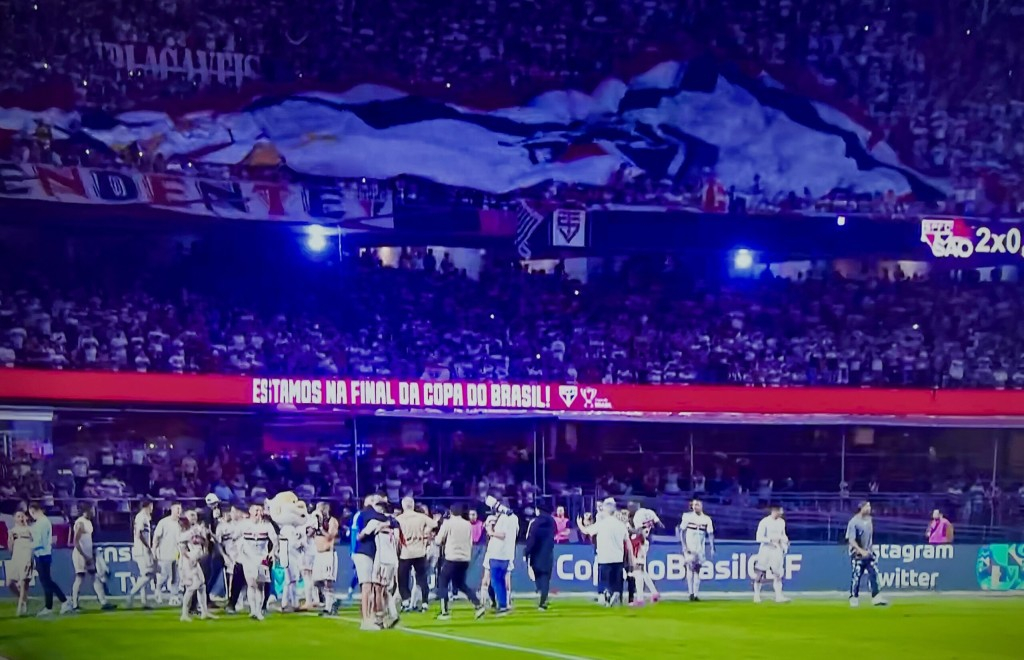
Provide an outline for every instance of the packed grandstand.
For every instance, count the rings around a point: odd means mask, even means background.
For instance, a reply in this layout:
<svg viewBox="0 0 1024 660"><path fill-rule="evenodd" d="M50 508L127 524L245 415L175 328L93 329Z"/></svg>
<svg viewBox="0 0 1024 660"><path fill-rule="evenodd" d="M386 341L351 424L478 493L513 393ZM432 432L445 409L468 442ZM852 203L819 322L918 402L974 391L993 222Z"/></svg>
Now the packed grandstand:
<svg viewBox="0 0 1024 660"><path fill-rule="evenodd" d="M70 3L57 0L15 0L0 56L7 75L0 85L0 150L15 162L125 168L216 178L341 178L397 190L400 198L450 197L493 208L523 195L591 204L655 205L731 213L842 211L901 216L917 210L1006 217L1021 213L1024 106L1020 83L1019 6L948 2L785 2L778 11L754 2L586 2L448 3L442 11L412 0L387 5L359 2L319 3L296 15L277 2L241 10L237 2Z"/></svg>
<svg viewBox="0 0 1024 660"><path fill-rule="evenodd" d="M1024 5L921 0L639 1L311 2L298 12L286 2L10 0L0 38L0 364L7 384L40 372L169 375L187 379L281 377L546 384L554 388L592 385L830 390L818 400L837 401L880 387L894 398L971 390L1011 396L1024 388L1024 297L1019 280L1024 159ZM768 502L785 502L794 539L837 541L854 500L875 500L881 538L919 541L933 508L957 524L958 540L1019 539L1024 495L1014 398L991 425L921 415L911 422L875 411L838 426L807 418L776 426L738 415L716 424L535 420L444 410L412 419L389 410L316 412L190 409L136 400L94 403L83 393L68 405L16 397L0 410L0 514L6 516L38 499L59 524L86 502L99 502L99 528L120 541L140 497L154 497L160 515L175 500L249 501L288 491L334 502L345 523L363 495L379 491L394 505L406 494L433 505L496 496L529 517L539 497L549 496L573 518L606 497L641 501L677 519L691 496L704 497L724 533L748 534ZM973 231L1008 254L1006 260L980 263L944 251L965 247ZM813 254L804 240L824 219L846 232L858 217L872 221ZM772 250L748 250L748 215L771 237ZM664 222L689 221L689 235L671 238ZM615 240L643 233L643 254ZM605 221L621 234L595 234Z"/></svg>

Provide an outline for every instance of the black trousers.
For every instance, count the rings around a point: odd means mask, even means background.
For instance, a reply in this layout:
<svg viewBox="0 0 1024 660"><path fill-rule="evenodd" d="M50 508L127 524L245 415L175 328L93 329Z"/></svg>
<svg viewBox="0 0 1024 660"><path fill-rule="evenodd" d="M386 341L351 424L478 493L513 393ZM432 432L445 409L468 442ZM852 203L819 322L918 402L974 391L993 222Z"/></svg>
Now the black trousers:
<svg viewBox="0 0 1024 660"><path fill-rule="evenodd" d="M636 594L636 579L632 576L628 576L626 579L626 583L628 595L628 600L630 604L634 601Z"/></svg>
<svg viewBox="0 0 1024 660"><path fill-rule="evenodd" d="M64 603L67 599L60 587L52 579L51 573L52 555L35 557L35 567L38 573L39 580L44 591L45 609L52 609L55 596L59 602Z"/></svg>
<svg viewBox="0 0 1024 660"><path fill-rule="evenodd" d="M539 571L534 569L535 586L540 596L539 604L544 605L547 603L550 589L551 575L550 571Z"/></svg>
<svg viewBox="0 0 1024 660"><path fill-rule="evenodd" d="M442 605L442 612L447 612L449 608L449 586L455 592L462 592L475 608L481 606L477 595L466 585L466 577L469 566L469 561L454 561L446 560L441 569L438 585L438 590Z"/></svg>
<svg viewBox="0 0 1024 660"><path fill-rule="evenodd" d="M241 594L247 587L243 569L241 563L239 562L234 565L231 577L230 592L228 606L233 609L237 607Z"/></svg>
<svg viewBox="0 0 1024 660"><path fill-rule="evenodd" d="M398 585L401 598L403 602L409 601L411 597L410 576L414 571L416 585L420 592L423 604L429 603L428 570L426 557L411 559L400 559L398 571Z"/></svg>
<svg viewBox="0 0 1024 660"><path fill-rule="evenodd" d="M598 564L599 578L599 583L606 585L607 593L622 595L623 587L623 562L618 562Z"/></svg>

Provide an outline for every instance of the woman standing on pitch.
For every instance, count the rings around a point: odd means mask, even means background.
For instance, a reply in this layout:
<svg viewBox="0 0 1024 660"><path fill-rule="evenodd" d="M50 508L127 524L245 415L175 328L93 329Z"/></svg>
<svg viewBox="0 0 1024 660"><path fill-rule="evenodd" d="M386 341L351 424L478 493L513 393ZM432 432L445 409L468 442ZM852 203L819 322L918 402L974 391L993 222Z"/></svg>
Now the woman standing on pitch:
<svg viewBox="0 0 1024 660"><path fill-rule="evenodd" d="M30 580L33 569L32 552L32 535L26 514L22 511L17 511L14 516L14 526L9 532L9 537L7 546L12 552L12 557L8 564L8 585L17 597L17 616L21 617L27 615L27 603Z"/></svg>

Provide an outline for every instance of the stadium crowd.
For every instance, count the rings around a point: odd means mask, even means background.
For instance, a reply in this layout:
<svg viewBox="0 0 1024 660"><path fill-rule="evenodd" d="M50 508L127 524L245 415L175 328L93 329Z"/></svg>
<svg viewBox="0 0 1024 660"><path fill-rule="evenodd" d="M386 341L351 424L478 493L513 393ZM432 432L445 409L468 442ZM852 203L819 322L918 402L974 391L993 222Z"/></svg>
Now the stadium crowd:
<svg viewBox="0 0 1024 660"><path fill-rule="evenodd" d="M282 453L211 442L208 451L179 448L165 438L107 437L75 447L59 447L54 456L35 457L20 449L0 458L0 519L39 500L56 520L68 522L79 502L96 502L98 522L114 530L124 525L133 503L144 496L157 501L159 511L176 501L198 503L211 493L224 503L263 500L289 490L306 502L330 500L341 522L348 523L366 492L381 493L395 507L403 497L414 497L434 508L456 501L482 503L489 497L497 497L525 516L531 516L543 491L551 495L569 521L590 502L612 497L621 502L640 501L666 515L681 508L692 497L701 498L719 511L723 525L741 524L743 514L761 510L770 502L783 502L793 519L809 524L810 534L817 533L828 516L847 511L857 498L872 497L878 510L895 519L913 522L940 506L954 522L969 525L1012 525L1024 515L1024 484L1008 475L995 482L977 475L960 459L935 462L928 476L906 472L896 461L879 464L880 476L869 474L838 483L826 483L810 462L765 456L755 461L743 456L718 452L695 457L693 474L685 454L616 454L612 460L580 447L549 461L547 488L534 484L532 448L521 444L496 453L458 452L445 469L429 453L395 449L371 449L359 459L358 474L350 454L327 447ZM828 458L837 468L839 455ZM573 531L561 540L576 538Z"/></svg>
<svg viewBox="0 0 1024 660"><path fill-rule="evenodd" d="M489 261L475 277L456 267L448 255L421 249L402 249L395 267L384 267L372 248L326 272L309 263L271 268L242 249L230 256L198 246L161 268L126 249L79 263L79 270L63 272L52 259L36 260L20 266L16 252L0 286L0 364L9 367L179 373L217 373L507 380L598 383L728 383L752 385L797 385L1024 388L1024 349L1021 322L1024 298L1017 282L979 281L976 271L931 279L907 278L901 271L850 280L829 272L790 280L775 276L770 266L758 278L708 279L676 262L637 258L592 274L586 284L568 278L559 263L549 272L531 272L517 261Z"/></svg>
<svg viewBox="0 0 1024 660"><path fill-rule="evenodd" d="M1021 87L1020 6L1015 1L995 7L940 1L789 0L776 8L747 0L668 2L588 0L573 3L527 0L504 5L472 0L428 7L418 0L386 4L348 1L312 3L302 12L288 12L286 3L197 2L186 0L99 3L58 0L13 0L0 42L0 64L10 73L0 87L0 105L10 106L19 94L52 92L58 82L72 80L79 105L114 110L141 107L152 101L187 103L222 92L234 93L236 78L163 76L118 65L99 47L102 43L201 49L260 58L256 78L268 82L339 84L373 81L489 106L513 103L556 86L590 87L607 75L632 73L668 52L709 50L754 75L765 74L799 92L842 109L872 132L869 143L888 142L907 165L952 183L948 211L971 214L1014 214L1024 205L1020 175L1024 162L1024 98ZM631 180L615 192L581 191L611 201L666 203L681 199L699 205L711 181L699 174L686 183ZM781 200L759 199L755 181L749 191L729 191L731 211L740 197L748 210L807 210L823 200L806 200L800 190ZM840 200L849 209L898 214L901 206L888 200ZM120 160L143 167L166 167L131 149ZM45 147L27 148L33 157L54 159ZM273 168L256 168L255 176L280 176Z"/></svg>

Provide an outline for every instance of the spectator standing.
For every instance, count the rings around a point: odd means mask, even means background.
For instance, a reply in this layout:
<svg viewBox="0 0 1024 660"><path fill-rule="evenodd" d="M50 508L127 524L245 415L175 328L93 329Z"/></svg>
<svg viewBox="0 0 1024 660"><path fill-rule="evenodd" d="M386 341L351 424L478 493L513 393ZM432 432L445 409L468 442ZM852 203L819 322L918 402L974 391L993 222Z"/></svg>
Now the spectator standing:
<svg viewBox="0 0 1024 660"><path fill-rule="evenodd" d="M932 519L929 525L927 535L928 543L933 545L953 543L953 527L949 520L945 517L939 509L935 509L932 513Z"/></svg>
<svg viewBox="0 0 1024 660"><path fill-rule="evenodd" d="M564 506L558 506L552 519L555 526L555 534L554 541L559 544L568 543L570 538L569 520Z"/></svg>

